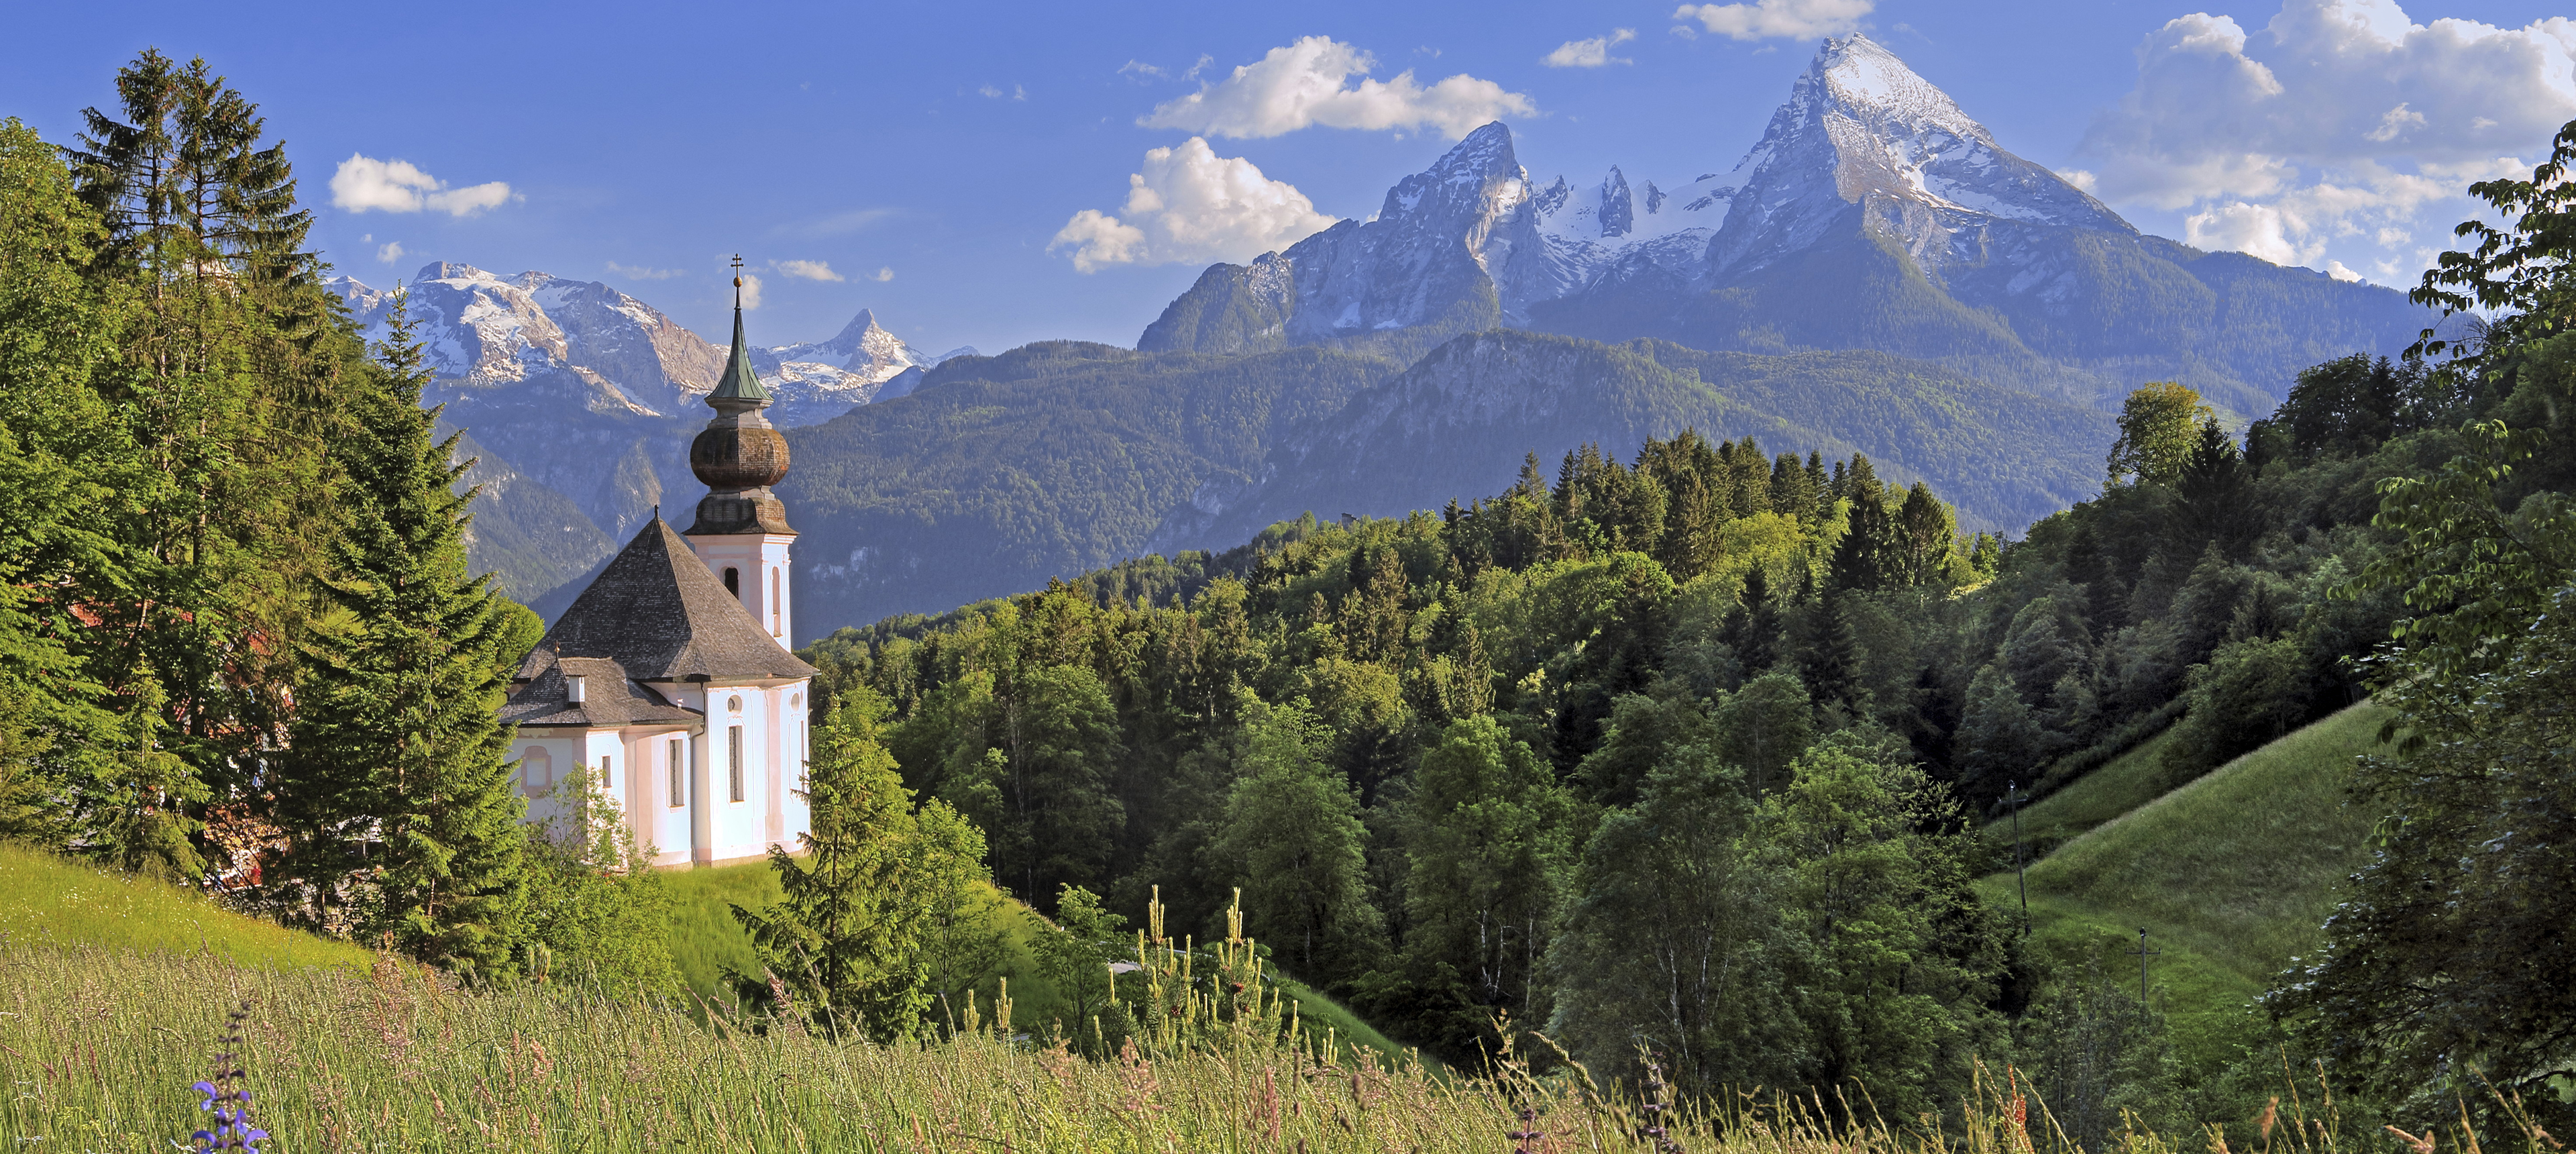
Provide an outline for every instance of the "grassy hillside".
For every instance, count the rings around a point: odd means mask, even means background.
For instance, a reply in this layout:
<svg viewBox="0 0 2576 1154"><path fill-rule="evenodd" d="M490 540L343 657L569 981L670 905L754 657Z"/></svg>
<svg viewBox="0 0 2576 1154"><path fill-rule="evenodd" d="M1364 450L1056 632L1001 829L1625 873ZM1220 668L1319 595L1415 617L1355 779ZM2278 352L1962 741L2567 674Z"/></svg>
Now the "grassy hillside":
<svg viewBox="0 0 2576 1154"><path fill-rule="evenodd" d="M121 951L213 954L239 966L274 969L321 966L365 973L376 959L369 951L347 943L331 941L225 910L195 891L145 877L121 877L73 860L0 842L0 940L20 946L86 946Z"/></svg>
<svg viewBox="0 0 2576 1154"><path fill-rule="evenodd" d="M378 981L325 969L246 970L223 959L0 942L0 1069L12 1086L0 1099L0 1131L30 1150L168 1151L205 1119L188 1084L205 1076L228 1008L250 1001L241 1056L260 1124L283 1150L614 1152L681 1149L756 1152L1058 1150L1486 1151L1499 1149L1516 1123L1513 1098L1368 1059L1321 1066L1312 1057L1273 1052L1091 1064L979 1034L929 1047L843 1045L794 1029L758 1034L701 1026L657 1006L589 1001L557 987L464 993L430 981ZM1632 1108L1535 1086L1552 1130L1583 1135L1586 1147L1638 1125ZM1713 1149L1714 1137L1694 1123L1682 1134L1695 1150ZM1887 1154L1932 1154L1918 1141L1900 1146L1882 1137ZM1781 1147L1744 1140L1742 1154Z"/></svg>
<svg viewBox="0 0 2576 1154"><path fill-rule="evenodd" d="M2151 989L2175 1026L2186 1065L2224 1061L2223 1048L2245 1035L2248 1003L2297 955L2318 946L2336 882L2361 865L2375 816L2345 804L2356 756L2373 751L2386 711L2366 702L2314 723L2071 840L2028 870L2034 950L2079 975L2092 966L2127 989L2136 989L2138 928L2149 931ZM2134 793L2157 744L2153 742L2031 808L2024 823L2077 823ZM1999 908L2017 909L2012 875L2004 872L1981 883Z"/></svg>
<svg viewBox="0 0 2576 1154"><path fill-rule="evenodd" d="M2022 809L2019 828L2026 850L2033 860L2098 827L2149 804L2168 791L2171 786L2161 760L2174 732L2171 728ZM2009 853L2013 824L2008 818L1988 825L1986 837Z"/></svg>

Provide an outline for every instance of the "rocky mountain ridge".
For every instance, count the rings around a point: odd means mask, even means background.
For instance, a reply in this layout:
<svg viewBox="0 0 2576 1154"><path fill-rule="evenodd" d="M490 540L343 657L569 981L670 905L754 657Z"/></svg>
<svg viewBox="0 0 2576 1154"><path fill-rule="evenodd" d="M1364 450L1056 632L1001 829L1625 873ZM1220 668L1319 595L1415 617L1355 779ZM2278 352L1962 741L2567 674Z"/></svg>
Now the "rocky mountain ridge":
<svg viewBox="0 0 2576 1154"><path fill-rule="evenodd" d="M1613 168L1600 182L1535 184L1514 153L1511 131L1499 122L1473 131L1426 170L1399 180L1374 219L1345 222L1246 265L1213 265L1142 334L1140 350L1244 353L1312 343L1378 349L1408 359L1457 334L1506 325L1618 341L1646 336L1704 350L1873 349L1944 364L2034 391L2104 406L2144 379L2182 379L2243 416L2266 411L2301 366L2352 351L2394 352L2412 339L2425 318L2396 292L2147 236L2055 172L2011 153L1957 103L1872 39L1856 35L1826 41L1758 139L1731 168L1664 185Z"/></svg>
<svg viewBox="0 0 2576 1154"><path fill-rule="evenodd" d="M687 467L687 446L711 414L701 402L720 377L726 352L650 305L611 286L532 270L508 277L460 263L431 262L406 282L408 315L434 378L422 399L441 407L444 425L468 432L477 467L467 480L486 487L475 538L476 565L499 572L510 593L531 600L603 559L660 505L687 506L703 493ZM768 414L781 427L820 423L874 400L907 393L930 367L974 349L924 356L880 325L871 310L861 310L834 338L754 349L752 360L776 400ZM343 275L329 285L372 341L386 336L392 294Z"/></svg>

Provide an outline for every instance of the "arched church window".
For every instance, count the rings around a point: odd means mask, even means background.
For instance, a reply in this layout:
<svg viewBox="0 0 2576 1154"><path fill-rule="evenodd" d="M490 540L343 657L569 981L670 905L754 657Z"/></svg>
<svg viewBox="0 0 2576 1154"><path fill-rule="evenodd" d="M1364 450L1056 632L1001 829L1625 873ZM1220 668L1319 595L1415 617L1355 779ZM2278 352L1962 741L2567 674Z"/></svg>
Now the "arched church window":
<svg viewBox="0 0 2576 1154"><path fill-rule="evenodd" d="M740 696L736 695L728 698L728 712L739 714L742 710L743 706L743 702Z"/></svg>
<svg viewBox="0 0 2576 1154"><path fill-rule="evenodd" d="M723 571L723 582L729 593L739 598L740 594L740 576L739 569L734 567L726 567Z"/></svg>
<svg viewBox="0 0 2576 1154"><path fill-rule="evenodd" d="M774 636L782 632L781 577L780 571L773 568L771 575L772 580L769 595L771 618L771 628Z"/></svg>

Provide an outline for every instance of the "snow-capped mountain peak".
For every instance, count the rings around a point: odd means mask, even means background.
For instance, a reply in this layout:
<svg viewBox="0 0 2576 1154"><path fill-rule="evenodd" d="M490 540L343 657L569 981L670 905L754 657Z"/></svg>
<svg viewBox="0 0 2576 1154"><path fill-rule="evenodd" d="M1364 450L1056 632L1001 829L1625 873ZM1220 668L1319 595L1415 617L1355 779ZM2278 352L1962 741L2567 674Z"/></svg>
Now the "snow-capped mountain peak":
<svg viewBox="0 0 2576 1154"><path fill-rule="evenodd" d="M1711 252L1713 271L1758 265L1803 248L1852 205L1872 206L1929 263L1938 265L1941 242L1978 218L2133 233L2111 210L2049 170L2000 148L1989 131L1946 94L1873 40L1858 34L1827 40L1757 142L1723 181L1741 191Z"/></svg>

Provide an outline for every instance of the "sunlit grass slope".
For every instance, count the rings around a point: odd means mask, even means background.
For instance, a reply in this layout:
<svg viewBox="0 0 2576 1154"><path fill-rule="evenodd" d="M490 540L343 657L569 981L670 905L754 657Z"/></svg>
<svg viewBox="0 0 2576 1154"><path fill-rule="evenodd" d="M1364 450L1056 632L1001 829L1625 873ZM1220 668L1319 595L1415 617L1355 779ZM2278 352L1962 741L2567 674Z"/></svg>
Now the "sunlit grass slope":
<svg viewBox="0 0 2576 1154"><path fill-rule="evenodd" d="M120 876L71 859L19 846L0 843L0 939L24 945L86 946L146 952L210 952L251 968L338 967L364 973L374 962L372 953L351 944L332 941L225 910L198 892L151 878Z"/></svg>
<svg viewBox="0 0 2576 1154"><path fill-rule="evenodd" d="M2074 975L2097 969L2105 979L2136 988L2138 929L2148 930L2149 982L2191 1060L2224 1056L2189 1052L2243 1036L2250 1002L2297 956L2317 947L2337 882L2362 865L2375 815L2346 804L2356 756L2377 750L2376 734L2388 711L2365 702L2301 729L2071 840L2028 870L2034 949ZM2000 909L2018 909L2011 873L1986 878L1983 887ZM2089 778L2049 800L2068 799L2056 818L2108 803L2083 797ZM2105 797L2131 787L2115 776L2099 787Z"/></svg>
<svg viewBox="0 0 2576 1154"><path fill-rule="evenodd" d="M2175 731L2171 728L2021 810L2020 834L2035 855L2043 854L2095 828L2142 807L2166 792L2170 785L2160 760ZM1988 836L2008 849L2012 826L2009 819L1988 826Z"/></svg>
<svg viewBox="0 0 2576 1154"><path fill-rule="evenodd" d="M168 1151L206 1120L188 1084L206 1076L227 1009L250 1002L240 1060L263 1127L281 1150L494 1151L605 1154L650 1150L771 1152L1166 1151L1489 1151L1506 1149L1521 1098L1360 1057L1333 1063L1270 1049L1098 1063L981 1033L928 1046L836 1043L794 1028L749 1033L645 1002L596 1002L565 986L459 992L423 972L388 967L370 976L316 968L246 969L218 957L45 946L0 942L0 1065L0 1132L25 1150ZM1557 1149L1623 1147L1639 1116L1623 1104L1531 1086ZM1760 1154L1942 1154L1927 1143L1878 1134L1869 1144L1742 1142L1726 1149ZM1695 1151L1721 1148L1704 1129L1685 1123L1681 1136ZM2015 1150L1990 1133L1977 1154Z"/></svg>

